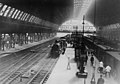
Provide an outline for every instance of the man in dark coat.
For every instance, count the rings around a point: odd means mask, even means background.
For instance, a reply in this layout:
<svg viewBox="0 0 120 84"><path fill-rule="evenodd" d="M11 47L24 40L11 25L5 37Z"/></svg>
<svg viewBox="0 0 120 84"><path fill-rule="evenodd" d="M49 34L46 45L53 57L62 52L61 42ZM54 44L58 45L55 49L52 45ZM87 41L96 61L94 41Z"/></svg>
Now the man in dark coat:
<svg viewBox="0 0 120 84"><path fill-rule="evenodd" d="M97 82L97 84L104 84L105 81L104 80L102 77L102 75L100 75L100 77Z"/></svg>
<svg viewBox="0 0 120 84"><path fill-rule="evenodd" d="M91 65L92 67L94 63L94 59L93 54L90 59L91 63Z"/></svg>

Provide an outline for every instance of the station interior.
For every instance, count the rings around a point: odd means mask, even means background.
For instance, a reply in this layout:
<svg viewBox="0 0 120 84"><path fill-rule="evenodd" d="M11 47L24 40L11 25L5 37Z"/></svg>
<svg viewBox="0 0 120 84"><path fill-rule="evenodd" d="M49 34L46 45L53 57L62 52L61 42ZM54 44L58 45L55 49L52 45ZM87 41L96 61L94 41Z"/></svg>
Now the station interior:
<svg viewBox="0 0 120 84"><path fill-rule="evenodd" d="M120 0L0 0L0 84L120 84ZM102 71L100 71L101 65L102 61ZM93 56L93 62L90 60Z"/></svg>

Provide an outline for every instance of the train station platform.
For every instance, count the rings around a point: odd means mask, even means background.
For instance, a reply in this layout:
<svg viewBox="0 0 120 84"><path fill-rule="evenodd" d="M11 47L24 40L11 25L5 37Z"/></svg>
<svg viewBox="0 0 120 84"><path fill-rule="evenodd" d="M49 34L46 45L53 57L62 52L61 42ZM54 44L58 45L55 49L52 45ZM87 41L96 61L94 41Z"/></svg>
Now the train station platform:
<svg viewBox="0 0 120 84"><path fill-rule="evenodd" d="M91 67L90 62L90 56L88 56L88 61L86 66L85 66L88 73L88 76L85 81L83 78L78 78L76 75L77 70L78 72L77 66L73 59L74 57L74 49L72 48L67 48L65 53L64 55L60 55L60 57L56 65L51 74L46 82L46 84L91 84L91 82L90 82L92 77L93 69L93 67ZM104 76L103 77L105 81L105 83L103 84L119 84L111 77L109 78ZM97 72L97 68L99 63L97 59L95 58L96 65L95 74L95 78L96 84L97 84L97 81L100 76L101 75ZM68 70L67 68L69 62L70 63L70 67ZM69 58L71 59L68 59Z"/></svg>
<svg viewBox="0 0 120 84"><path fill-rule="evenodd" d="M8 55L13 53L13 54L22 50L35 46L41 44L45 42L56 38L57 37L52 37L54 38L44 39L38 42L31 42L33 43L29 42L28 44L23 44L25 45L19 46L18 44L14 45L17 47L9 49L2 51L0 51L0 58Z"/></svg>

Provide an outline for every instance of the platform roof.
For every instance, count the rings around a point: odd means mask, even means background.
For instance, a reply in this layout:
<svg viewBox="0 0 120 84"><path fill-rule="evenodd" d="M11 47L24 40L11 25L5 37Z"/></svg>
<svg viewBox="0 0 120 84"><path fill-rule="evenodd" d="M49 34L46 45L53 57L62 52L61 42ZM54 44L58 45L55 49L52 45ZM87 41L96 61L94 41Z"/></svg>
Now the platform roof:
<svg viewBox="0 0 120 84"><path fill-rule="evenodd" d="M41 18L42 19L55 23L60 24L66 20L68 18L69 18L70 15L72 11L73 5L72 7L73 1L74 0L0 0L1 3L4 3L13 7L17 9L19 9L23 11L31 14Z"/></svg>
<svg viewBox="0 0 120 84"><path fill-rule="evenodd" d="M65 22L65 21L70 19L72 14L73 14L73 10L74 6L73 5L74 1L73 3L74 0L1 0L0 2L6 4L23 11L29 13L38 17L45 20L55 23L59 25ZM112 24L119 23L120 21L120 7L119 3L120 5L120 0L96 0L96 11L95 11L95 7L94 3L90 6L88 11L87 12L85 16L87 17L85 19L89 21L94 24L94 20L95 20L95 25L98 26L104 26ZM95 18L97 19L94 19L94 14L95 14L94 12L96 12L96 16ZM83 4L83 0L81 0L81 4Z"/></svg>

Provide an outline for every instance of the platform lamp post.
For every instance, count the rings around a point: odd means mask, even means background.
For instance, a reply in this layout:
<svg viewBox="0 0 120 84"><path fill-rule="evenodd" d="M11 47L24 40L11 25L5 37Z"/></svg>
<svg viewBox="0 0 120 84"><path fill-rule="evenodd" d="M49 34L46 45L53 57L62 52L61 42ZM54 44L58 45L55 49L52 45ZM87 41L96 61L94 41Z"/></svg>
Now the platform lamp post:
<svg viewBox="0 0 120 84"><path fill-rule="evenodd" d="M83 26L83 32L82 30L83 33L83 37L84 35L84 27L85 21L84 23L85 17L85 15L83 15L83 24L82 22Z"/></svg>
<svg viewBox="0 0 120 84"><path fill-rule="evenodd" d="M83 15L83 20L82 25L83 23L83 28L82 35L83 33L82 38L82 43L84 43L84 29L85 21L84 23L85 17L85 15Z"/></svg>
<svg viewBox="0 0 120 84"><path fill-rule="evenodd" d="M79 49L80 51L79 47L80 48L78 44L79 44L78 39L78 28L79 27L75 26L75 35L74 42L75 54L75 61L77 62L79 55Z"/></svg>
<svg viewBox="0 0 120 84"><path fill-rule="evenodd" d="M96 20L96 0L95 0L94 5L94 26L95 28ZM94 37L94 33L96 32L93 32L93 43L94 45L95 38Z"/></svg>

